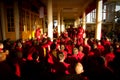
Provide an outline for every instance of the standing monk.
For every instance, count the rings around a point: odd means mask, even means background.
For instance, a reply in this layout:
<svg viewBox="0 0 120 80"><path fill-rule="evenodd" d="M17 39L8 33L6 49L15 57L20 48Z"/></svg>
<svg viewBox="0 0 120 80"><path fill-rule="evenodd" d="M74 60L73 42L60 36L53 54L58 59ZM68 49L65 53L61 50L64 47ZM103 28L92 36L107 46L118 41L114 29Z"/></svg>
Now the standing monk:
<svg viewBox="0 0 120 80"><path fill-rule="evenodd" d="M41 40L40 39L41 32L40 27L37 27L36 31L35 32L35 37L37 40Z"/></svg>
<svg viewBox="0 0 120 80"><path fill-rule="evenodd" d="M77 45L79 45L83 44L83 39L84 29L80 26L79 28L78 26L78 31L77 35L78 37L77 41Z"/></svg>

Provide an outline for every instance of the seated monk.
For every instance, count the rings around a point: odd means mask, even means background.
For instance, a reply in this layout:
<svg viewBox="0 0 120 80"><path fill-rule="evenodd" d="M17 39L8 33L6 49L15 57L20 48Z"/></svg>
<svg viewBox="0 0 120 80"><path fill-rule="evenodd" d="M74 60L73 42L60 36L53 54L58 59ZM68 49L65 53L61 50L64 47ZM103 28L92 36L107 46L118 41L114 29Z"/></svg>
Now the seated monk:
<svg viewBox="0 0 120 80"><path fill-rule="evenodd" d="M4 52L0 52L0 62L6 60L6 58L9 53L9 51L7 50Z"/></svg>
<svg viewBox="0 0 120 80"><path fill-rule="evenodd" d="M0 43L0 62L6 60L6 56L10 53L9 52L8 50L4 51L3 49L4 47L3 43Z"/></svg>

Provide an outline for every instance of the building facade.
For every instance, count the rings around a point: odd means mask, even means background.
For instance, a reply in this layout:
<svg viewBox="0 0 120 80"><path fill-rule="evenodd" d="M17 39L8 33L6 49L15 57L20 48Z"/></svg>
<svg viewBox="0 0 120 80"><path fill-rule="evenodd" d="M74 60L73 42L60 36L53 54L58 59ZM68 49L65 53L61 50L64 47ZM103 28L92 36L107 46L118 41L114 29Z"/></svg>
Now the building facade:
<svg viewBox="0 0 120 80"><path fill-rule="evenodd" d="M0 40L4 40L8 38L10 38L12 40L16 40L20 38L27 39L33 37L32 35L32 31L33 31L39 26L42 30L43 28L43 18L40 17L40 7L44 7L43 6L39 1L39 5L36 1L32 0L34 1L28 0L4 0L0 2Z"/></svg>
<svg viewBox="0 0 120 80"><path fill-rule="evenodd" d="M41 30L41 33L46 32L47 32L48 25L46 17L46 13L44 12L50 13L45 10L46 9L45 5L41 2L40 1L42 0L1 0L0 3L0 40L7 40L5 39L10 38L12 40L16 40L21 38L24 39L29 39L34 38L34 35L33 33L39 26ZM116 29L119 30L120 23L119 25L120 16L119 15L120 11L119 6L120 8L120 1L114 0L107 0L108 1L104 3L106 4L103 4L102 19L102 29L107 30L108 32L112 30L112 29ZM96 9L92 10L94 11L89 12L89 14L85 15L86 17L86 30L91 31L95 31L96 23ZM67 20L71 22L64 22L66 21L61 19L65 24L69 24L72 22L69 20ZM80 25L81 20L78 20L77 21L76 27L79 23ZM74 20L73 19L72 24L74 24ZM65 25L64 25L66 29L68 27ZM104 0L102 1L106 1L106 0ZM80 19L80 17L78 18ZM51 18L51 15L50 16Z"/></svg>

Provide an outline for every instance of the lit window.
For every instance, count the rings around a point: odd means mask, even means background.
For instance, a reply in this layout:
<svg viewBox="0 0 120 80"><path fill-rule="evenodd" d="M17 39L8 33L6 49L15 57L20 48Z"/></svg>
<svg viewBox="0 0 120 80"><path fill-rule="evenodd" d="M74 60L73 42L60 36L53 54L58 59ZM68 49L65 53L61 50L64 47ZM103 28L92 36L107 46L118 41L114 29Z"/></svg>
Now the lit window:
<svg viewBox="0 0 120 80"><path fill-rule="evenodd" d="M14 13L13 8L7 8L7 22L8 32L15 32L14 19Z"/></svg>
<svg viewBox="0 0 120 80"><path fill-rule="evenodd" d="M119 11L120 9L120 5L116 5L116 11Z"/></svg>
<svg viewBox="0 0 120 80"><path fill-rule="evenodd" d="M96 9L95 9L89 13L86 18L86 22L88 23L92 23L96 21Z"/></svg>

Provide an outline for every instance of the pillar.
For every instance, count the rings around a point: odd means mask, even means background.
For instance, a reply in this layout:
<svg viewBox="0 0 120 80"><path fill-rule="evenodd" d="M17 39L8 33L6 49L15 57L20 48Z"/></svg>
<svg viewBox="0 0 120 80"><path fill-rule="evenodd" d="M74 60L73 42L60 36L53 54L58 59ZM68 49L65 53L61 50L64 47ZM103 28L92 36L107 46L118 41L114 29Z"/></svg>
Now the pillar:
<svg viewBox="0 0 120 80"><path fill-rule="evenodd" d="M65 31L65 27L64 23L63 19L64 20L62 16L61 21L61 32L64 32Z"/></svg>
<svg viewBox="0 0 120 80"><path fill-rule="evenodd" d="M101 35L102 22L102 5L103 1L102 0L98 0L97 2L96 13L96 22L95 35L95 39L100 40L101 40L101 37L102 33Z"/></svg>
<svg viewBox="0 0 120 80"><path fill-rule="evenodd" d="M14 20L15 24L15 28L16 36L16 40L19 39L19 30L20 32L19 27L19 10L18 5L18 1L14 1L14 9L15 21Z"/></svg>
<svg viewBox="0 0 120 80"><path fill-rule="evenodd" d="M5 20L5 10L4 12L5 8L4 10L4 4L2 0L0 3L0 8L1 12L0 10L1 14L1 19L0 17L1 21L2 31L3 39L4 41L6 39L5 34L5 30L6 32L5 27L5 23L6 25Z"/></svg>
<svg viewBox="0 0 120 80"><path fill-rule="evenodd" d="M45 31L47 24L46 26L45 20L45 16L43 19L43 33L47 32Z"/></svg>
<svg viewBox="0 0 120 80"><path fill-rule="evenodd" d="M80 25L80 18L78 16L77 21L77 26Z"/></svg>
<svg viewBox="0 0 120 80"><path fill-rule="evenodd" d="M75 20L74 25L76 28L80 25L80 18L79 17Z"/></svg>
<svg viewBox="0 0 120 80"><path fill-rule="evenodd" d="M50 37L52 41L53 37L53 20L52 7L52 0L48 0L47 10L48 14L47 13L48 23L48 37Z"/></svg>
<svg viewBox="0 0 120 80"><path fill-rule="evenodd" d="M75 19L74 24L74 26L77 27L77 21Z"/></svg>
<svg viewBox="0 0 120 80"><path fill-rule="evenodd" d="M86 29L86 14L87 13L83 12L82 21L83 22L82 26L85 32ZM86 36L86 34L84 32L83 37L84 39Z"/></svg>
<svg viewBox="0 0 120 80"><path fill-rule="evenodd" d="M58 10L58 23L57 27L58 31L58 36L60 36L61 29L60 28L60 10Z"/></svg>

